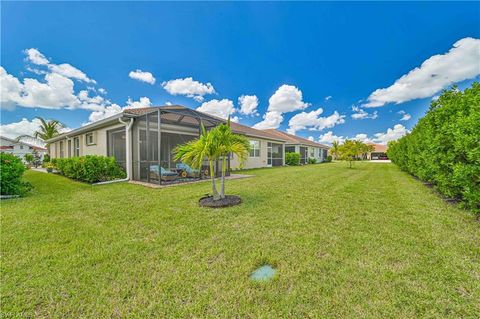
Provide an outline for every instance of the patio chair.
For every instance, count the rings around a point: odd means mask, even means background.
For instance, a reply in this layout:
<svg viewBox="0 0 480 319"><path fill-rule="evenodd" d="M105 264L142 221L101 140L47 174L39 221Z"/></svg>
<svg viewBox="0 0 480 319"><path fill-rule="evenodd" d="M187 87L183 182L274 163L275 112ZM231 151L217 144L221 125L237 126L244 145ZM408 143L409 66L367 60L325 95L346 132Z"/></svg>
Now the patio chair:
<svg viewBox="0 0 480 319"><path fill-rule="evenodd" d="M153 177L158 180L159 176L160 177L162 181L172 181L178 178L178 173L170 171L158 165L151 165L150 168L150 172L151 178ZM159 173L159 169L160 167L160 171Z"/></svg>
<svg viewBox="0 0 480 319"><path fill-rule="evenodd" d="M195 169L191 168L188 164L181 163L177 163L179 164L176 164L176 169L179 171L181 171L182 177L199 177L200 173L201 172L197 169Z"/></svg>

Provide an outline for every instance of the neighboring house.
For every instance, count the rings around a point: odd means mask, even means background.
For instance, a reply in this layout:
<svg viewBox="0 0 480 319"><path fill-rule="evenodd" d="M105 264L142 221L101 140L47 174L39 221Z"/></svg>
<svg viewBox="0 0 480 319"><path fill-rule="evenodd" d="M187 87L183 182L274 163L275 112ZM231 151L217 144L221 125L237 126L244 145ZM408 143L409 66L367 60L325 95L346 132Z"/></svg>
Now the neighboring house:
<svg viewBox="0 0 480 319"><path fill-rule="evenodd" d="M26 162L24 158L26 154L30 154L35 155L36 152L40 158L42 161L44 156L47 152L47 148L27 142L20 139L20 140L8 138L9 137L0 136L0 152L5 153L10 153L22 159L23 162ZM43 143L40 140L39 143Z"/></svg>
<svg viewBox="0 0 480 319"><path fill-rule="evenodd" d="M168 106L128 109L118 114L62 134L49 140L50 146L50 154L52 158L64 158L91 155L113 156L121 166L125 168L129 179L146 182L163 184L182 181L186 181L208 175L208 162L203 166L200 172L175 161L173 157L173 150L177 145L185 143L198 137L201 131L201 122L207 130L226 122L216 117L178 105ZM236 123L231 122L232 129L235 133L242 134L249 138L252 146L252 150L244 168L251 168L284 165L284 140L264 131L258 130ZM238 161L235 157L228 161L229 167L234 168L238 166ZM216 164L217 172L220 165Z"/></svg>
<svg viewBox="0 0 480 319"><path fill-rule="evenodd" d="M373 160L388 160L388 158L387 153L388 147L389 146L380 144L368 143L369 145L373 145L374 147L374 151L364 154L363 157L364 159Z"/></svg>
<svg viewBox="0 0 480 319"><path fill-rule="evenodd" d="M311 141L307 139L283 132L278 130L272 129L268 129L264 131L273 135L280 139L285 140L285 152L294 152L300 154L300 164L306 164L309 158L313 158L319 163L325 161L328 154L329 147L325 145Z"/></svg>

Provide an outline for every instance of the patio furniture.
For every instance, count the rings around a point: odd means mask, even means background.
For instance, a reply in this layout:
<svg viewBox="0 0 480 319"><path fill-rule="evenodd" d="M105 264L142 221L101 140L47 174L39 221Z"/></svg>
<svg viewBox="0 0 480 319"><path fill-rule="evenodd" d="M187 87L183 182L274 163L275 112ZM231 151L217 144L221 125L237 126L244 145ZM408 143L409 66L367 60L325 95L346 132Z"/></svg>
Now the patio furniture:
<svg viewBox="0 0 480 319"><path fill-rule="evenodd" d="M177 163L176 166L177 171L179 171L182 177L199 177L200 172L198 169L194 169L192 168L187 164L181 163Z"/></svg>
<svg viewBox="0 0 480 319"><path fill-rule="evenodd" d="M157 179L160 177L162 181L172 181L178 178L178 173L168 170L158 165L151 165L150 168L150 178L159 180Z"/></svg>

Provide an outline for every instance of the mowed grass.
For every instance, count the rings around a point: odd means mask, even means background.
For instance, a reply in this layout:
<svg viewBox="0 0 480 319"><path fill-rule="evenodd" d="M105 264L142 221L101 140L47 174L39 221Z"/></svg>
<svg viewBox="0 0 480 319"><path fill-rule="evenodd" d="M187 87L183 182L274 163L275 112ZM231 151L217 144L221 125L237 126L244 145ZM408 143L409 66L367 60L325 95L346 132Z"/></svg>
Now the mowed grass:
<svg viewBox="0 0 480 319"><path fill-rule="evenodd" d="M81 184L59 176L28 171L25 176L36 188L28 198L1 202L1 310L4 317L124 317L297 318L309 317L364 318L477 318L480 314L480 224L472 214L444 202L431 190L390 164L357 163L355 169L348 169L344 163L327 164L255 170L248 172L253 178L227 181L227 193L242 195L243 205L220 210L199 208L197 199L210 190L209 182L158 189L123 183L100 186ZM265 262L278 268L274 279L265 283L251 282L249 274Z"/></svg>

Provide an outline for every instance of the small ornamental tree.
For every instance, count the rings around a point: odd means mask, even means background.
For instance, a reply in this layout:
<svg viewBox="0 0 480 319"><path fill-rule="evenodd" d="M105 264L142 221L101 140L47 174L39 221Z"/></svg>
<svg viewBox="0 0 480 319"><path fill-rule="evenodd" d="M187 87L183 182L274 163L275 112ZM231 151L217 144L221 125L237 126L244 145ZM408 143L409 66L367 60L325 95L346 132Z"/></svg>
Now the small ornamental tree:
<svg viewBox="0 0 480 319"><path fill-rule="evenodd" d="M349 164L349 168L353 168L353 162L355 161L364 153L369 150L369 146L364 143L360 141L354 140L346 140L344 143L338 146L338 152L339 158L348 162Z"/></svg>

